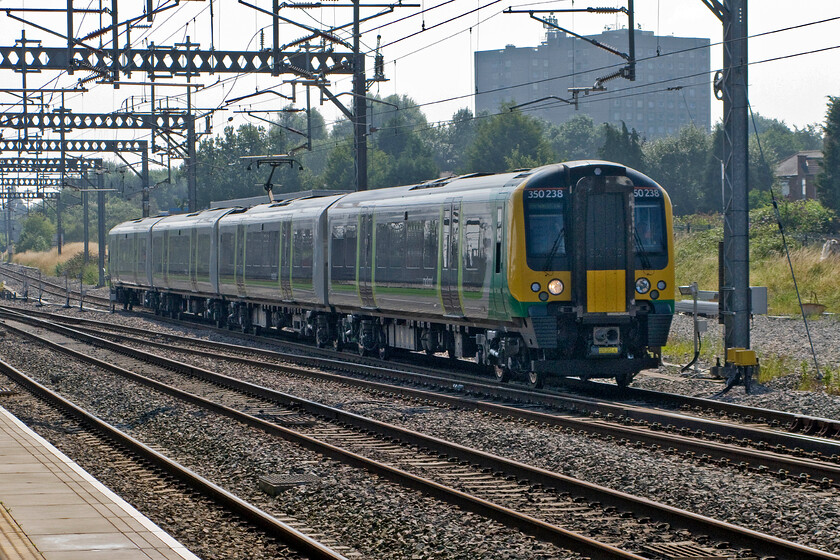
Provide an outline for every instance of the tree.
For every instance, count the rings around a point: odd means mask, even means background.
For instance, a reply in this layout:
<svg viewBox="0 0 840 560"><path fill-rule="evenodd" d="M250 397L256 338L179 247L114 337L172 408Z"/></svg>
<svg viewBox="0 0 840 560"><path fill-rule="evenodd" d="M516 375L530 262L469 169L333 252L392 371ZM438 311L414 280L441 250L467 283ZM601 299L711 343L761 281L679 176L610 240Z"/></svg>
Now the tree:
<svg viewBox="0 0 840 560"><path fill-rule="evenodd" d="M590 116L583 114L578 114L571 119L557 126L551 126L548 132L549 139L560 160L566 161L575 160L595 159L598 155L599 149L603 142L603 130L595 125L593 120Z"/></svg>
<svg viewBox="0 0 840 560"><path fill-rule="evenodd" d="M705 188L704 176L709 150L709 135L694 126L688 126L681 129L677 136L665 137L644 144L643 149L647 173L664 187L672 199L675 213L683 215L696 213L702 207L703 192Z"/></svg>
<svg viewBox="0 0 840 560"><path fill-rule="evenodd" d="M42 252L50 249L56 232L56 228L44 215L40 214L33 214L23 220L22 229L16 248L18 252L32 251L37 252Z"/></svg>
<svg viewBox="0 0 840 560"><path fill-rule="evenodd" d="M644 173L644 157L642 151L642 141L636 130L628 131L626 125L622 120L622 125L620 130L616 127L608 123L603 124L604 142L599 151L599 157L605 160L615 162L630 167Z"/></svg>
<svg viewBox="0 0 840 560"><path fill-rule="evenodd" d="M434 131L431 140L432 153L439 168L444 171L456 173L465 171L465 159L467 147L474 141L476 129L476 121L472 111L467 108L462 108L454 113L450 123L444 127L432 129Z"/></svg>
<svg viewBox="0 0 840 560"><path fill-rule="evenodd" d="M829 100L826 119L823 128L824 133L823 164L822 172L818 176L818 198L822 204L836 213L840 213L840 97L829 96Z"/></svg>
<svg viewBox="0 0 840 560"><path fill-rule="evenodd" d="M556 159L551 147L545 137L542 125L536 118L524 115L519 110L508 110L503 107L503 112L481 120L477 126L474 142L466 149L466 167L468 171L483 172L502 172L524 167L530 167L550 163Z"/></svg>

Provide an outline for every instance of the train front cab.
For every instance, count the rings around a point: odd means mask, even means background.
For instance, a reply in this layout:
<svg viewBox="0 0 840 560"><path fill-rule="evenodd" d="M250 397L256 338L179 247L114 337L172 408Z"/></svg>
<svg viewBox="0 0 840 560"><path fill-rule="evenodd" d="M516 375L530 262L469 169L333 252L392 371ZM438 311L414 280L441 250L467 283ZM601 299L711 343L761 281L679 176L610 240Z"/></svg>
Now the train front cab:
<svg viewBox="0 0 840 560"><path fill-rule="evenodd" d="M535 174L514 192L511 208L513 221L508 279L510 290L524 324L522 338L527 350L521 349L517 358L507 364L527 370L531 383L540 384L545 376L573 376L583 378L614 378L623 387L641 370L659 365L660 349L666 342L673 312L674 282L671 203L663 189L644 175L614 164L583 162L569 164Z"/></svg>

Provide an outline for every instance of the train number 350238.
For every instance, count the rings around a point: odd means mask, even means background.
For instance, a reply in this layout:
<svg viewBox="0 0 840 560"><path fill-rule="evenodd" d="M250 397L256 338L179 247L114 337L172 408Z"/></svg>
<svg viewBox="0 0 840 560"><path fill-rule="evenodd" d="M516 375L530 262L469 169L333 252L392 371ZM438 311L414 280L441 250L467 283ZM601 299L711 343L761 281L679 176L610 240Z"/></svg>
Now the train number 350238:
<svg viewBox="0 0 840 560"><path fill-rule="evenodd" d="M532 199L536 198L540 199L563 198L564 194L564 189L535 189L526 191L527 193L527 198Z"/></svg>
<svg viewBox="0 0 840 560"><path fill-rule="evenodd" d="M634 189L634 198L657 198L661 196L661 194L659 190L651 188L640 188Z"/></svg>

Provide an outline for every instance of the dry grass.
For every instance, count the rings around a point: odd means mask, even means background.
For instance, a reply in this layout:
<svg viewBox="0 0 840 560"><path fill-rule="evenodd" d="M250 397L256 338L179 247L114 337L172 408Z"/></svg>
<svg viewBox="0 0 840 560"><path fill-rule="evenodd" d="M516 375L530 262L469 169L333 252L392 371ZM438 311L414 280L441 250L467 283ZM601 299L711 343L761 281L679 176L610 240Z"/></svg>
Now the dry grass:
<svg viewBox="0 0 840 560"><path fill-rule="evenodd" d="M13 262L23 265L40 269L43 274L52 276L56 276L56 269L57 265L65 263L77 255L83 252L85 245L81 242L77 242L64 245L60 256L55 246L48 252L29 252L17 253L13 255ZM91 242L89 245L89 253L94 261L98 252L98 244Z"/></svg>
<svg viewBox="0 0 840 560"><path fill-rule="evenodd" d="M840 288L836 274L840 264L840 257L834 257L825 261L820 261L820 248L800 248L791 252L791 259L803 303L816 302L826 305L828 312L840 312ZM769 313L776 315L795 315L800 313L799 306L787 259L784 255L775 255L771 257L751 261L750 284L754 286L764 286L768 287ZM678 252L676 276L678 285L687 285L696 280L701 290L717 290L718 276L717 254L710 251L700 251L692 247L689 251ZM680 236L676 239L678 244L684 241L684 236Z"/></svg>

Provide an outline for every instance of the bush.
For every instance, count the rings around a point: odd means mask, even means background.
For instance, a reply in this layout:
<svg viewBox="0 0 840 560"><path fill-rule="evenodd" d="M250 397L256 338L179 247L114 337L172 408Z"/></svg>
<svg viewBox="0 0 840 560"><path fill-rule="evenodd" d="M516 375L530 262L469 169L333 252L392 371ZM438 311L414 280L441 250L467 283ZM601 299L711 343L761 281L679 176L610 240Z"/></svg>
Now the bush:
<svg viewBox="0 0 840 560"><path fill-rule="evenodd" d="M832 223L835 218L834 212L815 200L802 200L791 202L783 201L779 203L779 213L786 235L788 247L792 250L802 247L801 238L798 234L825 234L830 232ZM761 207L750 212L750 231L751 257L755 259L783 253L784 249L773 205Z"/></svg>
<svg viewBox="0 0 840 560"><path fill-rule="evenodd" d="M81 273L83 276L83 282L87 284L98 284L99 280L98 265L94 262L89 262L84 265L84 253L79 253L63 263L56 264L55 271L56 276L62 277L66 273L69 278L74 279L78 279Z"/></svg>

